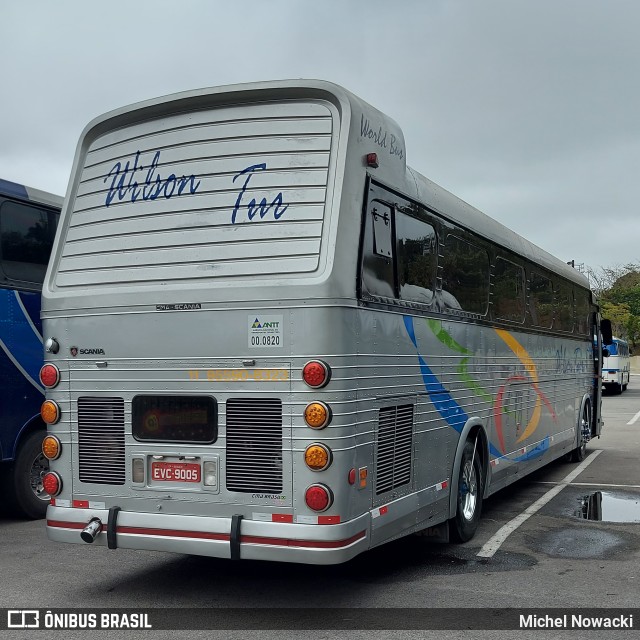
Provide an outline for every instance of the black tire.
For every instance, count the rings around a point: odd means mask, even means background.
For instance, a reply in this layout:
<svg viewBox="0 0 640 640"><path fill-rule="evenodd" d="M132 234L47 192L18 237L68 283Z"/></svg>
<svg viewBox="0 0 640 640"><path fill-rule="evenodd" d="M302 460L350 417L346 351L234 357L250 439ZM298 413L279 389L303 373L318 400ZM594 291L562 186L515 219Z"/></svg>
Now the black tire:
<svg viewBox="0 0 640 640"><path fill-rule="evenodd" d="M586 447L587 443L583 437L583 431L586 427L591 425L591 406L589 402L586 402L583 409L580 422L578 426L578 433L577 438L578 446L569 454L571 462L580 462L584 460L586 456Z"/></svg>
<svg viewBox="0 0 640 640"><path fill-rule="evenodd" d="M451 540L458 542L466 542L474 536L478 526L482 509L483 493L483 480L481 456L480 451L475 450L476 442L468 439L465 444L458 472L458 489L456 515L449 522L449 529Z"/></svg>
<svg viewBox="0 0 640 640"><path fill-rule="evenodd" d="M9 499L14 510L31 519L44 518L50 499L42 485L42 478L50 466L48 461L42 453L42 442L47 432L38 430L29 434L21 444L14 461L8 471L8 478Z"/></svg>

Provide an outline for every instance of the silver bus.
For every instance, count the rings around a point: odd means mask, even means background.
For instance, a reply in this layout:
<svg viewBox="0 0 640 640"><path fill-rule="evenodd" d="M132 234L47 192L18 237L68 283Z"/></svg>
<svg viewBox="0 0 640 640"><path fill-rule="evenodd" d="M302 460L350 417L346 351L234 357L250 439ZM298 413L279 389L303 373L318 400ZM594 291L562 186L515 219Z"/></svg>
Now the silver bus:
<svg viewBox="0 0 640 640"><path fill-rule="evenodd" d="M477 528L484 498L561 455L582 459L588 440L601 432L599 376L601 345L598 310L584 276L406 166L404 133L393 120L339 86L321 80L247 84L185 92L116 110L91 122L81 136L43 293L46 362L41 377L48 390L41 414L48 424L47 529L50 540L221 557L323 564L338 563L388 541L421 531L442 540L469 541Z"/></svg>

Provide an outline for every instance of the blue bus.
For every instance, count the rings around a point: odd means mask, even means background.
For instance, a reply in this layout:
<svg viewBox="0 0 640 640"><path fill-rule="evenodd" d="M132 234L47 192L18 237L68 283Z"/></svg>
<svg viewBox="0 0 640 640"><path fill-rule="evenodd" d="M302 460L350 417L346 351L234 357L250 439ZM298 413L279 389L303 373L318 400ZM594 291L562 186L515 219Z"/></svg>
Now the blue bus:
<svg viewBox="0 0 640 640"><path fill-rule="evenodd" d="M0 179L0 377L2 381L0 388L0 478L2 492L12 509L30 518L44 517L49 498L42 485L42 477L48 470L48 461L42 454L42 442L46 429L39 412L45 390L38 376L43 358L42 330L40 316L42 285L63 200L57 196L8 181Z"/></svg>

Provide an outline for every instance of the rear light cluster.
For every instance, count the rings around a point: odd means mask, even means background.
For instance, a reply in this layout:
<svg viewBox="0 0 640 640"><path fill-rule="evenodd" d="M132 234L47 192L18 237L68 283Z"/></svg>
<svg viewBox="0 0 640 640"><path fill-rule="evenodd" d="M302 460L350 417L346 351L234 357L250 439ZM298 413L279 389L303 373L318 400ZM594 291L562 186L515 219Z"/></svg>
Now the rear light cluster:
<svg viewBox="0 0 640 640"><path fill-rule="evenodd" d="M330 448L323 443L315 442L306 447L304 454L304 461L308 468L315 472L322 472L330 467L333 456ZM313 389L319 389L326 386L331 378L331 369L326 363L320 360L311 360L305 364L302 370L302 377L304 382ZM316 512L323 512L330 508L333 503L333 494L330 488L323 484L317 483L308 487L305 493L305 502L310 509ZM304 411L304 419L307 426L315 430L322 430L331 422L332 416L330 408L326 403L318 401L308 403Z"/></svg>
<svg viewBox="0 0 640 640"><path fill-rule="evenodd" d="M39 373L39 377L41 382L46 389L53 389L60 383L60 370L54 365L49 363L42 366ZM62 450L62 446L60 441L56 436L48 434L43 440L42 447L42 454L49 460L55 460L60 457ZM41 406L40 414L44 422L48 425L56 424L60 419L60 409L57 403L52 400L45 400ZM52 498L58 496L62 490L62 479L55 471L49 471L44 475L42 480L44 489Z"/></svg>

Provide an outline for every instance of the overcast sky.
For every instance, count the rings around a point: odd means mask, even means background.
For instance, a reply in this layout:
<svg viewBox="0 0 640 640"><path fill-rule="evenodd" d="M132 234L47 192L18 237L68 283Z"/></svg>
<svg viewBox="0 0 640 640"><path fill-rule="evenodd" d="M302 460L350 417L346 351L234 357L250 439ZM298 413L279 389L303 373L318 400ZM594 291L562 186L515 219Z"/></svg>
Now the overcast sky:
<svg viewBox="0 0 640 640"><path fill-rule="evenodd" d="M561 259L596 267L640 262L640 218L638 214L640 153L640 2L633 0L310 0L107 0L17 0L0 2L0 54L2 78L0 109L0 178L65 195L78 136L90 119L120 106L174 92L224 84L286 78L321 78L341 84L393 118L404 129L408 165Z"/></svg>

